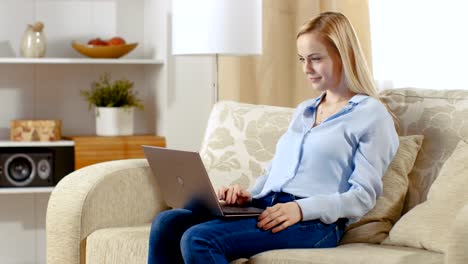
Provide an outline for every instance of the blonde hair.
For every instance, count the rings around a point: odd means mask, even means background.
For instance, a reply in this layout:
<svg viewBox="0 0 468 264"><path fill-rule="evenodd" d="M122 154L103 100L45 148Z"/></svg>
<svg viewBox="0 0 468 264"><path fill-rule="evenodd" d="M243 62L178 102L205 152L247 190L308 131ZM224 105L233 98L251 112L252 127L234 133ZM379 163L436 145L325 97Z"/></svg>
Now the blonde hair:
<svg viewBox="0 0 468 264"><path fill-rule="evenodd" d="M316 32L335 49L340 57L342 64L346 86L353 92L370 96L380 101L379 95L363 53L362 49L353 27L347 18L342 14L338 12L325 12L320 14L316 17L306 22L300 29L296 38L298 38L302 35L311 32ZM393 118L396 127L398 131L397 117L386 106L387 110Z"/></svg>
<svg viewBox="0 0 468 264"><path fill-rule="evenodd" d="M352 92L369 95L379 100L378 92L363 54L360 44L353 27L347 18L343 14L336 12L325 12L306 22L300 29L297 35L297 38L304 34L311 32L317 32L337 51L341 59L344 72L345 82L347 86Z"/></svg>

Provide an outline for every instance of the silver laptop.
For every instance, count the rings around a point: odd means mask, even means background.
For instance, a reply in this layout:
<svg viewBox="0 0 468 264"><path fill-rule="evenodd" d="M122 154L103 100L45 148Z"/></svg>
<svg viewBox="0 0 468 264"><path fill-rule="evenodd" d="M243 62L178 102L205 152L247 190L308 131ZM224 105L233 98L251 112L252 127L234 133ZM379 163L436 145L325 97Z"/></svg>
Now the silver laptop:
<svg viewBox="0 0 468 264"><path fill-rule="evenodd" d="M183 151L143 145L144 153L148 161L157 183L167 205L174 208L186 208L194 211L196 210L207 211L217 216L232 217L241 217L256 216L260 214L264 209L253 207L228 206L220 203L198 152Z"/></svg>

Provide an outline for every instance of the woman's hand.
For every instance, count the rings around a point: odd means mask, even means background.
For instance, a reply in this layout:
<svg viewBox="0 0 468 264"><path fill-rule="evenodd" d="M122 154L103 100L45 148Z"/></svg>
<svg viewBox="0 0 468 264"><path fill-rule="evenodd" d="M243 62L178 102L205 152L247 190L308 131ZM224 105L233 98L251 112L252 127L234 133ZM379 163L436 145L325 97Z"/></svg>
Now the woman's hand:
<svg viewBox="0 0 468 264"><path fill-rule="evenodd" d="M234 204L238 205L242 205L246 203L251 201L251 195L249 192L238 185L234 185L227 187L223 187L219 189L217 194L219 199L224 201L229 205Z"/></svg>
<svg viewBox="0 0 468 264"><path fill-rule="evenodd" d="M277 233L298 222L302 220L302 212L299 206L296 202L289 202L285 203L278 203L271 207L267 207L264 212L260 215L258 219L259 221L257 225L261 229L268 230L272 228L272 233Z"/></svg>

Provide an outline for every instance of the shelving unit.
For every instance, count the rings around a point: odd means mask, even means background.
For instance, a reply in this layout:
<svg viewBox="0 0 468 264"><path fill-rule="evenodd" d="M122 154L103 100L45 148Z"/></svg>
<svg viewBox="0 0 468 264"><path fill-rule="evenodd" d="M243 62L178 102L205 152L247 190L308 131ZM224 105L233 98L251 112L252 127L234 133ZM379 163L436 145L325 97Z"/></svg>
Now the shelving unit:
<svg viewBox="0 0 468 264"><path fill-rule="evenodd" d="M133 65L139 65L137 64L146 65L160 65L164 64L164 60L152 59L111 59L79 58L0 58L0 64L110 64Z"/></svg>
<svg viewBox="0 0 468 264"><path fill-rule="evenodd" d="M0 9L3 13L0 17L0 104L2 108L0 119L0 140L7 140L9 136L9 124L11 119L62 119L62 135L95 135L94 113L88 109L87 103L80 95L80 91L86 89L105 72L111 73L111 79L125 78L135 83L134 87L146 108L135 112L134 134L164 135L165 110L167 102L168 77L167 62L168 24L170 0L21 0L0 1ZM24 188L0 188L0 233L5 234L0 240L0 263L46 263L45 240L45 218L48 199L53 187L26 187ZM76 52L69 44L73 41L86 42L90 39L98 37L105 39L119 35L129 42L138 42L137 48L122 58L116 59L97 59L87 58ZM21 58L19 49L23 33L27 25L42 20L47 41L46 58Z"/></svg>
<svg viewBox="0 0 468 264"><path fill-rule="evenodd" d="M136 90L143 100L145 111L136 111L135 124L135 133L161 135L163 131L165 98L167 93L167 43L168 11L171 0L110 0L102 1L78 0L74 1L60 0L32 0L12 1L0 1L0 10L6 11L0 17L0 103L5 110L0 117L0 139L8 138L9 121L13 119L62 119L62 133L66 135L76 134L87 135L94 134L94 117L87 104L80 96L80 91L89 88L91 83L104 73L111 73L111 79L125 78L134 82ZM71 47L72 40L84 43L93 38L108 39L115 36L120 36L130 43L138 43L136 49L120 59L102 59L86 58ZM45 24L44 31L47 41L46 58L21 58L19 48L26 25L41 21Z"/></svg>

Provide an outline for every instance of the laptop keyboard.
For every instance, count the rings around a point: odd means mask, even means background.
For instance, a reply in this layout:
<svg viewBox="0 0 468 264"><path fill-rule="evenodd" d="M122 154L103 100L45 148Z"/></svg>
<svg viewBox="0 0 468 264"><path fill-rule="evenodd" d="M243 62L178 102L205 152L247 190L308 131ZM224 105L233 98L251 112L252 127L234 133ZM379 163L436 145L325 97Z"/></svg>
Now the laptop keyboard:
<svg viewBox="0 0 468 264"><path fill-rule="evenodd" d="M222 205L221 207L223 212L226 214L260 214L264 209L253 207L242 207L236 206Z"/></svg>

